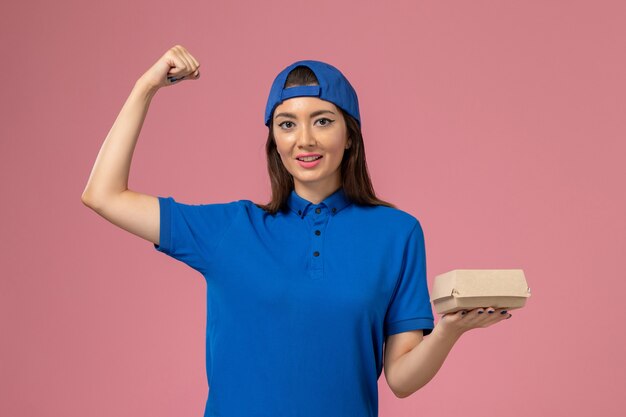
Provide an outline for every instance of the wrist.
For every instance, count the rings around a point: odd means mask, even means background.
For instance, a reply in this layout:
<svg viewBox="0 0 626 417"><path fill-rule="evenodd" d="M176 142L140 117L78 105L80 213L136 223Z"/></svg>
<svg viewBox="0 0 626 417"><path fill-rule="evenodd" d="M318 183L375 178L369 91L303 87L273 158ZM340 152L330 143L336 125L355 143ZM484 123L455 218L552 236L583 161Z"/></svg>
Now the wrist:
<svg viewBox="0 0 626 417"><path fill-rule="evenodd" d="M432 332L435 336L453 341L457 340L461 337L464 332L464 330L452 327L441 318L438 322Z"/></svg>
<svg viewBox="0 0 626 417"><path fill-rule="evenodd" d="M134 88L142 93L146 96L150 98L152 98L156 93L159 90L160 86L156 85L154 85L148 82L142 77L140 77L136 82Z"/></svg>

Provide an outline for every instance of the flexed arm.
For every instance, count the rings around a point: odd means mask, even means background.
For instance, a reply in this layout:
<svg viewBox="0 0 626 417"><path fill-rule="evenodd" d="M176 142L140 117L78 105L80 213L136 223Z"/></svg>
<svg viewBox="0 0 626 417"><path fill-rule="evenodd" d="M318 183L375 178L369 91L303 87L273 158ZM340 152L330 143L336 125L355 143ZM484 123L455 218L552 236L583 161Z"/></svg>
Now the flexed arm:
<svg viewBox="0 0 626 417"><path fill-rule="evenodd" d="M160 88L181 82L186 79L197 79L199 75L199 63L181 45L176 45L165 53L153 66L138 79L102 145L81 198L83 203L114 224L136 235L155 243L159 244L159 210L158 199L154 196L135 192L128 189L128 180L133 153L142 127L152 99Z"/></svg>

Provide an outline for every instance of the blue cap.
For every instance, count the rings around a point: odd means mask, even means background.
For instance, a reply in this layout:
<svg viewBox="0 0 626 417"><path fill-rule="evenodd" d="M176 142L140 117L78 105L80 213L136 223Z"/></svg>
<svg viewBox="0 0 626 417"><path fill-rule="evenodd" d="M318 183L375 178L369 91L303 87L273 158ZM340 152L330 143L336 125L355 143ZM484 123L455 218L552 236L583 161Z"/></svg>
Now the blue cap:
<svg viewBox="0 0 626 417"><path fill-rule="evenodd" d="M323 100L331 102L356 119L360 127L361 125L357 94L347 79L338 69L331 65L320 61L312 60L303 60L295 62L288 66L279 73L273 82L268 99L265 112L265 124L268 128L275 108L285 100L293 97L304 96L310 96L317 97ZM286 80L290 72L297 66L305 66L311 69L317 77L319 85L311 86L299 86L284 88Z"/></svg>

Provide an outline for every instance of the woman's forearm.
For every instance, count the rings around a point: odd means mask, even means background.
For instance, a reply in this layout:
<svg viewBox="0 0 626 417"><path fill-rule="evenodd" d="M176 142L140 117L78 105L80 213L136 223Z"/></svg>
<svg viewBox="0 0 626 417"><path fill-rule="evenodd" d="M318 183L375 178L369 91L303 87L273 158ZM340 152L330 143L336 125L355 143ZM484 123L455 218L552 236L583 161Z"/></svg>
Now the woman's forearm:
<svg viewBox="0 0 626 417"><path fill-rule="evenodd" d="M512 314L508 313L508 308L480 307L469 310L462 310L452 313L447 313L443 315L431 333L421 341L410 351L396 359L391 372L395 394L401 398L411 395L431 380L441 367L444 361L454 345L463 334L472 329L489 327L498 322L511 318Z"/></svg>
<svg viewBox="0 0 626 417"><path fill-rule="evenodd" d="M414 348L398 358L395 364L393 379L395 383L395 389L399 397L403 398L412 394L430 381L439 370L450 351L462 334L444 330L439 324L433 329L431 334L427 336Z"/></svg>
<svg viewBox="0 0 626 417"><path fill-rule="evenodd" d="M131 92L103 143L96 159L86 186L81 198L85 204L96 205L105 200L110 196L118 194L128 189L128 182L130 167L135 146L152 99L158 89L146 83L141 77L135 84Z"/></svg>

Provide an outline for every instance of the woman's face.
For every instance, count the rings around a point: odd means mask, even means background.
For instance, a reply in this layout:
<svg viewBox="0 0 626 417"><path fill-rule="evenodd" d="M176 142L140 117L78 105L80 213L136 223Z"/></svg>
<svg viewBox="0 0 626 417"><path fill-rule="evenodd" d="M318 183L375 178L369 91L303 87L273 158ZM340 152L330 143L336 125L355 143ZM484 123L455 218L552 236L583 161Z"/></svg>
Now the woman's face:
<svg viewBox="0 0 626 417"><path fill-rule="evenodd" d="M306 187L320 192L329 192L341 186L341 176L340 167L344 152L351 144L347 136L347 127L341 111L332 103L315 97L295 97L286 100L276 107L273 116L273 132L278 152L285 167L293 177L296 192ZM299 161L297 157L302 154L313 154L322 156L319 160L312 162Z"/></svg>

